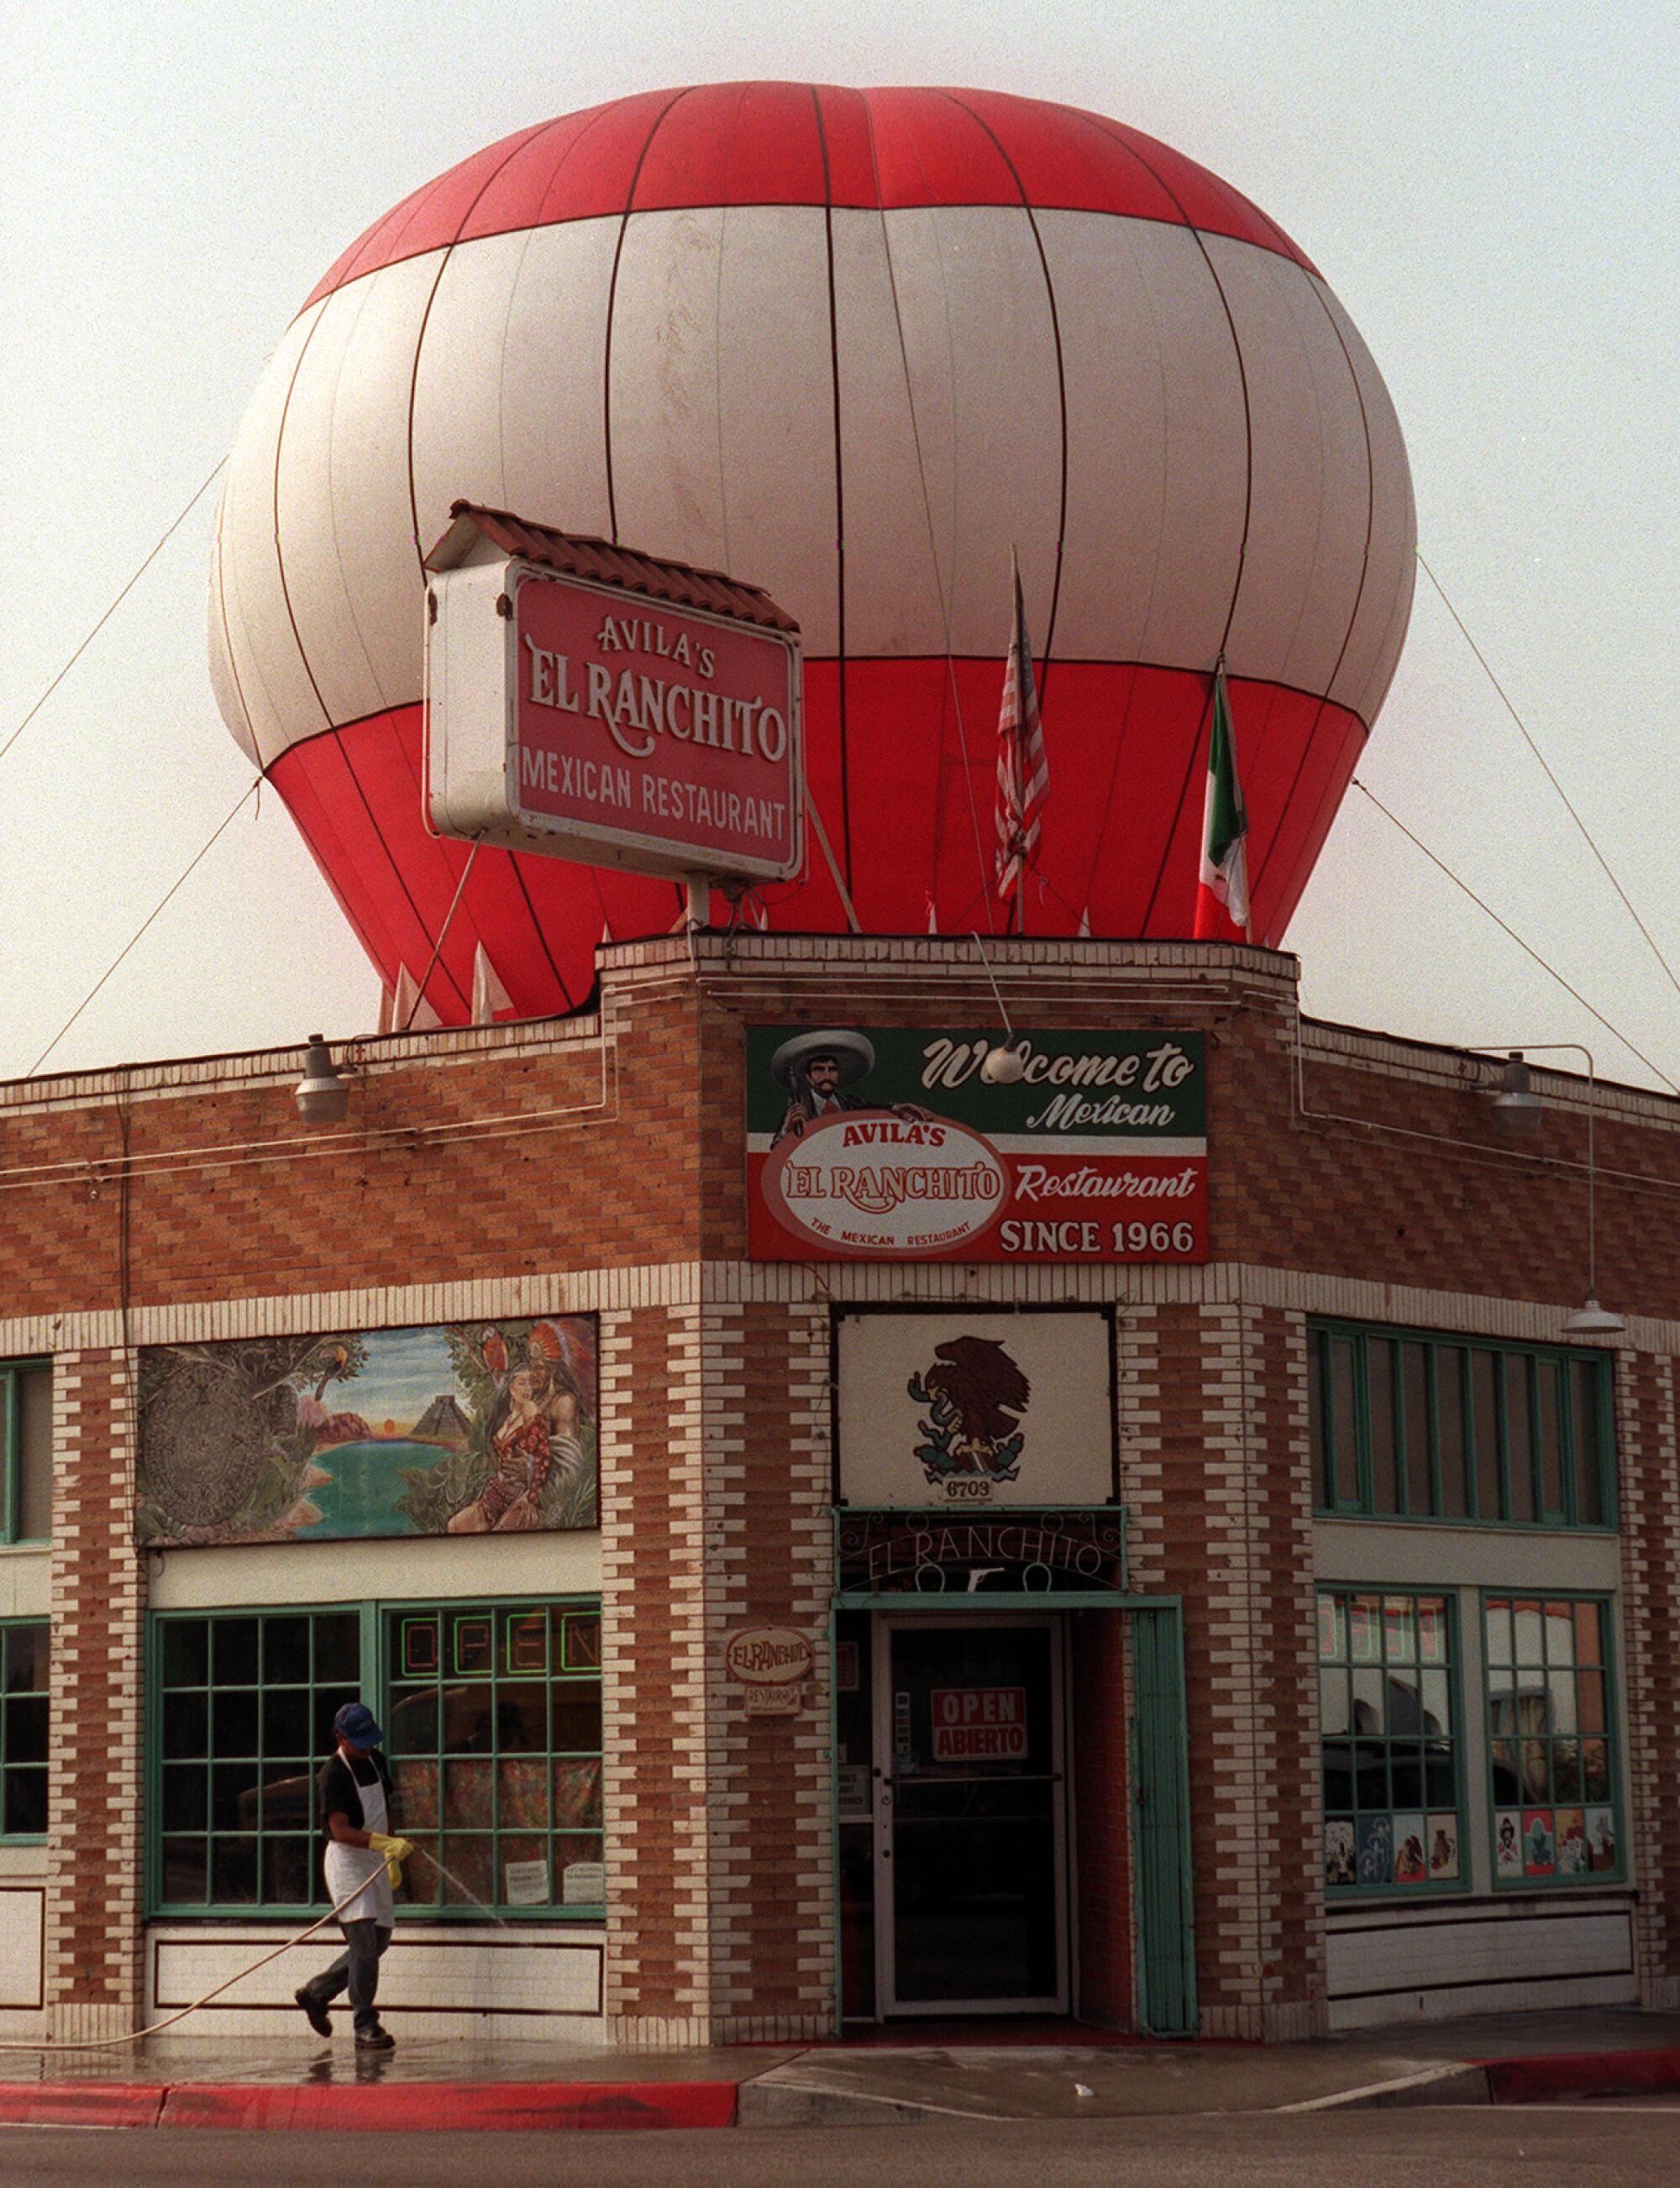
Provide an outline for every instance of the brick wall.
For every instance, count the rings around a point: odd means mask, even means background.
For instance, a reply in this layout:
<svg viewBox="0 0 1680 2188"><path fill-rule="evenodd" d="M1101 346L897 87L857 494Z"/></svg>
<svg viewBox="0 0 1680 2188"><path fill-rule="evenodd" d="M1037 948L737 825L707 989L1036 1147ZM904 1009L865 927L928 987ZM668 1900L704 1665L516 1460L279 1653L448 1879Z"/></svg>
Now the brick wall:
<svg viewBox="0 0 1680 2188"><path fill-rule="evenodd" d="M1305 1342L1297 1317L1236 1304L1215 1307L1164 1306L1126 1317L1121 1349L1122 1494L1130 1515L1132 1591L1180 1597L1183 1604L1198 1998L1204 2033L1236 2039L1308 2035L1321 2027L1324 1975L1316 1847L1317 1764L1311 1493L1305 1407Z"/></svg>
<svg viewBox="0 0 1680 2188"><path fill-rule="evenodd" d="M132 1506L135 1457L132 1355L106 1350L59 1356L54 1374L54 1542L51 1567L51 1722L45 1989L50 2040L70 2042L110 2036L132 2029L140 1992L142 1762L140 1744L144 1567L132 1546Z"/></svg>
<svg viewBox="0 0 1680 2188"><path fill-rule="evenodd" d="M831 1302L1114 1303L1119 1309L1123 1494L1132 1516L1135 1587L1185 1599L1201 1994L1209 2033L1284 2035L1316 2027L1322 1993L1302 1314L1311 1309L1543 1337L1585 1289L1585 1100L1580 1082L1536 1074L1548 1110L1536 1142L1504 1141L1481 1092L1492 1067L1384 1038L1306 1027L1298 1102L1291 961L1195 946L999 942L989 955L1018 1027L1152 1024L1209 1039L1213 1260L1206 1269L811 1268L745 1263L741 1150L745 1023L995 1023L986 970L961 943L746 937L633 945L608 953L600 1019L365 1044L344 1131L306 1131L290 1101L302 1055L233 1059L0 1090L0 1353L59 1357L49 1990L65 2027L118 2025L138 1995L141 1571L129 1546L132 1431L123 1345L279 1328L294 1311L352 1327L479 1310L601 1311L610 2019L629 2041L820 2033L832 2009L833 1953L826 1646L829 1568L826 1327ZM1675 1104L1601 1089L1599 1263L1605 1300L1638 1317L1621 1386L1626 1687L1647 1994L1680 2003L1680 1786L1671 1759L1679 1499L1672 1359L1680 1348L1680 1263L1659 1210L1680 1179ZM1125 1925L1124 1724L1108 1634L1079 1648L1092 1683L1077 1700L1088 2006L1123 2019L1132 1978ZM818 1673L798 1720L751 1719L719 1663L722 1636L736 1623L793 1624L819 1646Z"/></svg>
<svg viewBox="0 0 1680 2188"><path fill-rule="evenodd" d="M1623 1714L1627 1730L1632 1799L1631 1822L1640 1890L1636 1917L1642 1992L1648 2006L1680 2010L1680 1755L1674 1732L1680 1721L1680 1655L1674 1638L1680 1631L1680 1453L1673 1360L1635 1352L1621 1360L1617 1381L1617 1437L1621 1459L1623 1571Z"/></svg>

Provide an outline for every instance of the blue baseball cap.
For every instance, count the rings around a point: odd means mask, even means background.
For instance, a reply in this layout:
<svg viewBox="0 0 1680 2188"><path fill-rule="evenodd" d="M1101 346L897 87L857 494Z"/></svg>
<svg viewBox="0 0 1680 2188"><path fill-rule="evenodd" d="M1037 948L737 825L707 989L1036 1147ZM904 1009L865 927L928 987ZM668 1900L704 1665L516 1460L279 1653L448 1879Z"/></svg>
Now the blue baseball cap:
<svg viewBox="0 0 1680 2188"><path fill-rule="evenodd" d="M372 1748L383 1745L385 1736L370 1710L361 1701L352 1701L342 1706L335 1715L333 1728L335 1736L358 1747Z"/></svg>

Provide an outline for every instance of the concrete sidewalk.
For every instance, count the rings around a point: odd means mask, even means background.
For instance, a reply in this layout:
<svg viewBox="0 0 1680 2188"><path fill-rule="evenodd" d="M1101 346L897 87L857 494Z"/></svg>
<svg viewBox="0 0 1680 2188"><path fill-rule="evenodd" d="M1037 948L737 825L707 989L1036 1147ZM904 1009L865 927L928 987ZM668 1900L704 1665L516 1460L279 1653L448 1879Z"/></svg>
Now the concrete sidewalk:
<svg viewBox="0 0 1680 2188"><path fill-rule="evenodd" d="M679 2128L1124 2118L1418 2103L1484 2103L1680 2089L1680 2016L1601 2009L1464 2021L1305 2044L1271 2046L1091 2040L1010 2044L1005 2032L975 2041L935 2040L657 2053L511 2042L404 2038L393 2055L367 2056L311 2039L210 2044L169 2035L121 2051L0 2054L0 2123L363 2129L436 2128Z"/></svg>

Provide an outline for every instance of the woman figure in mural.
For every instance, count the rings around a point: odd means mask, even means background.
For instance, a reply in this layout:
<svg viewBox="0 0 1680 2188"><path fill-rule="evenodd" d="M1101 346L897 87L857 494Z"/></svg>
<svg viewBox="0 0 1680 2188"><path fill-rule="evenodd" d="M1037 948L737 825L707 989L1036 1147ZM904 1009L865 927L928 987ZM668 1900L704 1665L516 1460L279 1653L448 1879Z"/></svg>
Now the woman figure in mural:
<svg viewBox="0 0 1680 2188"><path fill-rule="evenodd" d="M495 1469L478 1498L448 1520L448 1532L517 1531L538 1527L540 1495L556 1467L565 1477L580 1472L586 1460L579 1436L581 1393L566 1359L563 1336L552 1322L533 1323L527 1343L526 1365L510 1376L493 1407L486 1428Z"/></svg>

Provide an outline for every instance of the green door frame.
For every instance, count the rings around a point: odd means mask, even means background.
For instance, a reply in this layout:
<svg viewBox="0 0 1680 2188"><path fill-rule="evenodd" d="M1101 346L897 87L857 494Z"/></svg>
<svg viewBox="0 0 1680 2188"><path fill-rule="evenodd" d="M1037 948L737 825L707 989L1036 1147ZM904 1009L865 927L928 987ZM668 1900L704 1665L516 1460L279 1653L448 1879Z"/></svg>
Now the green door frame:
<svg viewBox="0 0 1680 2188"><path fill-rule="evenodd" d="M1133 1711L1129 1733L1140 2022L1147 2033L1162 2037L1194 2034L1197 2019L1187 1709L1184 1682L1181 1599L1091 1591L987 1591L969 1594L905 1592L889 1593L839 1593L832 1599L829 1624L831 1666L838 1614L854 1611L941 1616L1097 1610L1133 1614ZM835 1935L839 1936L838 1777L832 1767ZM831 1755L838 1754L837 1695L831 1681ZM843 2028L839 1957L837 1950L834 2008L837 2034Z"/></svg>

